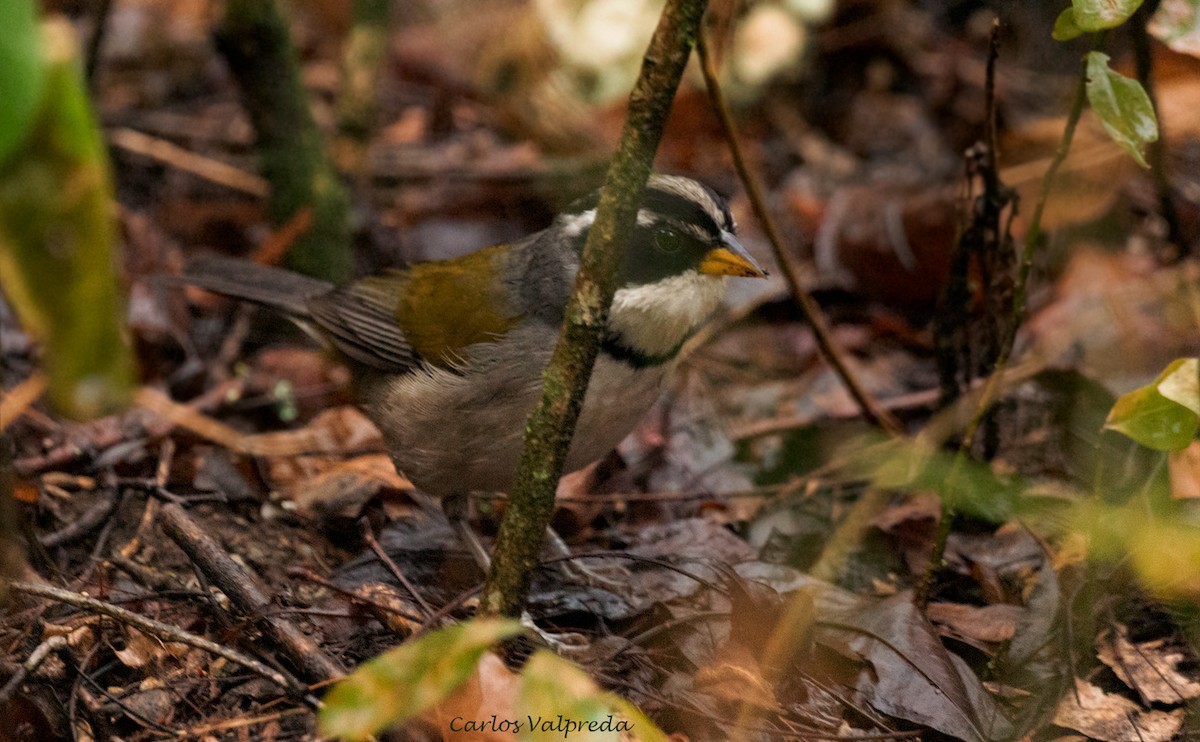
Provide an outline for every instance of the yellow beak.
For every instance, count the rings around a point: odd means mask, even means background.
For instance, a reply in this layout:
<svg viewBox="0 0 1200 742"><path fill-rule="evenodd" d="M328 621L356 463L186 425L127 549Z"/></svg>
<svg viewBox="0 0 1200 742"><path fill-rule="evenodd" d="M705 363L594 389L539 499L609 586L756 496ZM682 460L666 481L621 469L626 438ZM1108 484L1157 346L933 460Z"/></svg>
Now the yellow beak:
<svg viewBox="0 0 1200 742"><path fill-rule="evenodd" d="M704 274L762 278L767 276L767 271L761 267L732 234L725 231L722 235L723 244L710 250L704 257L699 266L699 271Z"/></svg>

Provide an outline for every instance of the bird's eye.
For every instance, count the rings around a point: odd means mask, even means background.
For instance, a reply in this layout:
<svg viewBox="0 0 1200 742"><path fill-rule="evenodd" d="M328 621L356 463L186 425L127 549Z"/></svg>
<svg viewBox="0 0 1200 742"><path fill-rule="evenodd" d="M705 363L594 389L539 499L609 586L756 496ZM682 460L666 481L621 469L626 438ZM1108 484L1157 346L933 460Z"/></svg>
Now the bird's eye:
<svg viewBox="0 0 1200 742"><path fill-rule="evenodd" d="M683 242L683 235L676 231L671 229L665 229L655 232L655 244L658 249L665 253L674 253L681 249Z"/></svg>

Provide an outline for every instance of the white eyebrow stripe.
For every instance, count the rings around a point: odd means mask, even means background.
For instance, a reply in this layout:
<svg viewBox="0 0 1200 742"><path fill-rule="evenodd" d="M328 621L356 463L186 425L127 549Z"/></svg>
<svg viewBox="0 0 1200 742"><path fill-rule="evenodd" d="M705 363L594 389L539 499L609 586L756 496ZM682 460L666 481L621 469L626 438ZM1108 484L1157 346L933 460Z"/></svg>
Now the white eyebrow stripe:
<svg viewBox="0 0 1200 742"><path fill-rule="evenodd" d="M596 213L596 209L594 208L578 214L564 217L562 228L565 235L572 238L577 237L585 230L590 228L594 222Z"/></svg>

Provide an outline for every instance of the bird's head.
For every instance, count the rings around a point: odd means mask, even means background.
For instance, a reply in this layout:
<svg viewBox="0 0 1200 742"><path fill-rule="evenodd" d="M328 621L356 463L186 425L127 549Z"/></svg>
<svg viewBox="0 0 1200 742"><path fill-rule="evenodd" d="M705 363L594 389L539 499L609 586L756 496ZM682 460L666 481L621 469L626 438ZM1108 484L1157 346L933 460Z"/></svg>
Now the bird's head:
<svg viewBox="0 0 1200 742"><path fill-rule="evenodd" d="M646 285L689 274L716 276L762 277L768 274L736 239L736 227L725 200L705 185L681 176L653 174L647 182L639 208L632 239L624 254L619 285L625 287ZM598 191L572 204L559 218L559 225L568 236L577 238L580 246L594 220L599 197Z"/></svg>

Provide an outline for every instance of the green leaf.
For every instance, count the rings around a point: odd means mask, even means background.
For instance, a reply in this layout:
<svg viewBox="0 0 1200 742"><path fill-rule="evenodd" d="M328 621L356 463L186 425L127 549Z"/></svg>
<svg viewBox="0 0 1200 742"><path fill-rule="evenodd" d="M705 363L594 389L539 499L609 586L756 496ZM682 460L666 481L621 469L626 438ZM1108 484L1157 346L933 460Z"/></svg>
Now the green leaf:
<svg viewBox="0 0 1200 742"><path fill-rule="evenodd" d="M1121 396L1111 410L1105 424L1105 428L1120 432L1146 447L1163 451L1179 451L1188 446L1200 428L1200 359L1186 358L1173 361L1152 384Z"/></svg>
<svg viewBox="0 0 1200 742"><path fill-rule="evenodd" d="M1074 21L1078 28L1086 32L1093 32L1115 27L1125 22L1141 5L1143 0L1072 0L1072 8L1074 12Z"/></svg>
<svg viewBox="0 0 1200 742"><path fill-rule="evenodd" d="M1067 41L1075 38L1086 32L1076 24L1073 8L1065 8L1057 18L1052 33L1052 37L1058 41Z"/></svg>
<svg viewBox="0 0 1200 742"><path fill-rule="evenodd" d="M1138 81L1126 77L1112 70L1108 65L1109 57L1101 52L1090 52L1087 57L1087 94L1091 106L1114 141L1131 154L1142 167L1149 167L1140 150L1143 145L1158 138L1157 120L1150 99Z"/></svg>
<svg viewBox="0 0 1200 742"><path fill-rule="evenodd" d="M1147 25L1148 32L1176 52L1200 58L1200 3L1195 0L1163 0Z"/></svg>
<svg viewBox="0 0 1200 742"><path fill-rule="evenodd" d="M533 655L523 670L516 717L522 721L521 739L536 742L560 742L564 739L584 738L591 742L615 742L632 737L642 742L668 742L668 737L630 702L602 690L578 667L546 650L541 650Z"/></svg>
<svg viewBox="0 0 1200 742"><path fill-rule="evenodd" d="M387 727L405 722L436 705L464 683L475 670L483 654L498 641L517 635L522 630L518 622L493 619L478 619L444 628L391 650L364 664L334 687L327 696L319 720L321 734L354 740L365 739Z"/></svg>
<svg viewBox="0 0 1200 742"><path fill-rule="evenodd" d="M133 385L134 363L124 328L125 313L116 268L120 263L112 181L105 146L91 108L76 52L74 29L63 19L50 19L42 25L40 46L45 56L45 88L35 123L22 145L0 167L0 283L25 329L43 345L43 367L48 378L48 399L58 411L80 420L114 412L127 402Z"/></svg>
<svg viewBox="0 0 1200 742"><path fill-rule="evenodd" d="M0 102L0 166L4 163L13 152L29 135L42 98L45 82L45 71L41 55L34 0L4 0L0 5Z"/></svg>

